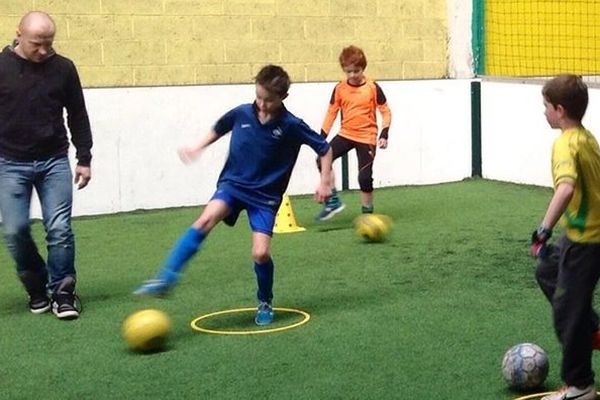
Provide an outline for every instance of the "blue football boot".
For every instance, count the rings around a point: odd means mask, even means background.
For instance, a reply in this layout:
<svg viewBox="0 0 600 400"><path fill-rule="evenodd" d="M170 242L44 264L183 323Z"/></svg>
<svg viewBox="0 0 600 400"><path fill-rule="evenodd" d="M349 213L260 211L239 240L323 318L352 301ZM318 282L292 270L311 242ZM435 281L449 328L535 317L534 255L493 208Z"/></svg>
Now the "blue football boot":
<svg viewBox="0 0 600 400"><path fill-rule="evenodd" d="M274 318L274 314L273 310L272 305L266 302L260 302L258 306L255 319L255 323L260 326L268 325L272 323Z"/></svg>
<svg viewBox="0 0 600 400"><path fill-rule="evenodd" d="M154 278L146 281L138 288L132 293L135 295L144 295L156 297L160 297L164 296L174 287L177 282L179 278L179 274L171 271L162 271Z"/></svg>

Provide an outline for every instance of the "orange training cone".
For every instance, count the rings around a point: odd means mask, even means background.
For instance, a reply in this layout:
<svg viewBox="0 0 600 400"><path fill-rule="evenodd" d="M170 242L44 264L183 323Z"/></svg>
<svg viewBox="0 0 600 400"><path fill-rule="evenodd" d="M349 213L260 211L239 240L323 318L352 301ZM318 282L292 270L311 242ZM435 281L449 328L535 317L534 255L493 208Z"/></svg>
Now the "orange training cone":
<svg viewBox="0 0 600 400"><path fill-rule="evenodd" d="M276 216L275 225L273 229L273 233L289 233L305 231L306 229L297 225L289 196L286 194L284 194L282 201Z"/></svg>

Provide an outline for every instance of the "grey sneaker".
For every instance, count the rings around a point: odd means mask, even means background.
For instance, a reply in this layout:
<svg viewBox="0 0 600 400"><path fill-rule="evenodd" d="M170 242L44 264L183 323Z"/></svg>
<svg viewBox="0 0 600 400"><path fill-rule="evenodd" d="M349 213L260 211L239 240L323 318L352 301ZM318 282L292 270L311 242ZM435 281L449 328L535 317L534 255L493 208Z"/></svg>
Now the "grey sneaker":
<svg viewBox="0 0 600 400"><path fill-rule="evenodd" d="M542 398L542 400L583 400L593 400L597 399L595 386L596 385L592 384L588 386L583 388L579 388L574 386L566 386L562 388L558 391L550 394Z"/></svg>
<svg viewBox="0 0 600 400"><path fill-rule="evenodd" d="M52 294L52 311L60 320L71 320L76 319L80 316L80 311L76 305L78 300L75 294L75 279L69 275L68 277L64 278L58 287Z"/></svg>

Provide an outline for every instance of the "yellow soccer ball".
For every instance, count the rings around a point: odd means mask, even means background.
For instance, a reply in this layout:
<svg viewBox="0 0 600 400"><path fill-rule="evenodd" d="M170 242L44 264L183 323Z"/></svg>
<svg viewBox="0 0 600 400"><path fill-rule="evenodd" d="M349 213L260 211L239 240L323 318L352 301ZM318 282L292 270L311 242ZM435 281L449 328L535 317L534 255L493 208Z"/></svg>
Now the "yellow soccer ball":
<svg viewBox="0 0 600 400"><path fill-rule="evenodd" d="M392 226L392 222L391 218L385 215L377 214L362 214L354 220L354 229L356 234L369 242L381 242L387 239L387 237L391 230Z"/></svg>
<svg viewBox="0 0 600 400"><path fill-rule="evenodd" d="M135 312L127 317L123 323L122 328L122 336L131 350L139 352L148 352L161 350L165 347L171 328L171 323L170 319L164 312L154 309L146 309Z"/></svg>

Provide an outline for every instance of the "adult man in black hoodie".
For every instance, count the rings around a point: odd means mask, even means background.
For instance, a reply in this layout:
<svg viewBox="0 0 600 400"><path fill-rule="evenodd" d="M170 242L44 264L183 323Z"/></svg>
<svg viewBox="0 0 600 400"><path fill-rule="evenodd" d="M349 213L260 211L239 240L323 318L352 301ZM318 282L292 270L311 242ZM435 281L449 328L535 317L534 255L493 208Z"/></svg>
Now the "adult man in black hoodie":
<svg viewBox="0 0 600 400"><path fill-rule="evenodd" d="M32 313L40 314L51 309L59 319L74 319L80 317L75 295L76 274L74 265L75 247L71 224L73 182L81 189L87 185L91 177L91 158L92 136L80 81L75 66L70 60L55 53L52 46L56 29L53 19L44 12L35 11L25 14L18 27L15 42L0 53L0 210L7 246L17 265L17 273L29 296L29 307ZM48 250L47 262L40 255L30 233L30 205L33 188L37 193L40 200ZM76 150L77 165L73 175L68 158L69 141L63 115L66 108L71 140Z"/></svg>

